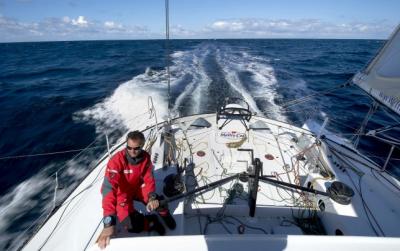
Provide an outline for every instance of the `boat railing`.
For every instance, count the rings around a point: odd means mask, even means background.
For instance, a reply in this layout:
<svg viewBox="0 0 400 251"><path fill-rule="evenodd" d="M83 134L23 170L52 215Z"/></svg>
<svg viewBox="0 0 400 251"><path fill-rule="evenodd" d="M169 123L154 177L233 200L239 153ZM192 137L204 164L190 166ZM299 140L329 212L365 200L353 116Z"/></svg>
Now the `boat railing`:
<svg viewBox="0 0 400 251"><path fill-rule="evenodd" d="M49 194L40 205L44 205L39 215L31 210L22 213L35 215L34 219L28 227L24 227L19 235L22 240L28 236L27 242L32 235L38 231L57 210L63 203L66 198L68 198L84 178L106 159L111 157L113 152L121 146L124 142L125 129L122 133L120 127L113 130L109 130L100 135L84 148L53 152L40 153L24 155L0 157L0 160L29 158L40 157L46 157L72 153L76 153L73 157L63 162L59 162L55 164L57 168L53 173L44 167L36 175L42 179L48 179L53 180L52 184L46 184L39 193ZM152 125L157 125L150 129L158 132L158 120L156 110L151 97L148 97L148 109L144 112L131 118L128 123L137 126L127 129L144 131ZM146 121L146 123L135 123L135 121ZM7 213L5 210L1 213Z"/></svg>

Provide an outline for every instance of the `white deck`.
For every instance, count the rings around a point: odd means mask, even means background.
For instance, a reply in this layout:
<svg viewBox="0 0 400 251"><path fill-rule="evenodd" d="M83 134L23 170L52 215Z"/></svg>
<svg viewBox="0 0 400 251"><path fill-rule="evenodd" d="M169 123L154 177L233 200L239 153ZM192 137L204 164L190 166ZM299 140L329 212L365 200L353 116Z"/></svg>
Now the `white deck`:
<svg viewBox="0 0 400 251"><path fill-rule="evenodd" d="M238 148L254 148L254 157L263 161L263 175L274 175L280 180L325 191L334 180L339 180L354 188L355 195L350 205L341 205L326 197L311 195L304 195L279 188L273 185L260 182L255 217L248 217L247 191L247 183L232 181L214 190L199 195L194 198L170 203L170 208L177 223L175 231L167 230L167 236L187 235L188 242L193 243L194 250L239 250L241 245L234 241L243 238L241 243L253 243L256 250L266 245L274 246L273 250L293 250L298 248L312 248L309 241L317 243L331 242L335 250L367 247L372 251L383 245L385 250L393 250L400 245L400 213L399 182L384 173L377 173L364 165L357 163L339 151L348 152L348 148L337 146L332 154L332 142L322 141L321 146L313 145L317 140L310 131L279 122L259 117L253 117L248 125L262 120L269 130L246 130L239 121L233 121L221 130L217 128L215 114L206 114L186 117L174 120L171 130L174 136L171 140L161 136L165 128L161 127L158 136L153 126L144 131L146 136L156 140L151 148L151 155L155 166L154 173L157 183L157 193L162 194L164 176L177 172L174 167L163 168L164 158L171 143L175 146L174 155L180 166L184 166L185 158L189 167L183 175L187 191L221 179L237 173L246 171L251 164L250 152L237 151ZM102 229L101 187L107 156L97 167L67 199L58 210L29 242L23 250L96 250L95 240ZM398 238L343 238L324 236L305 237L302 229L294 223L294 217L307 218L311 212L317 212L327 235L335 235L339 231L347 236L393 236ZM154 233L137 235L121 232L117 233L119 239L112 240L109 250L130 250L139 246L145 247L146 239L137 236L154 236ZM160 248L164 243L168 250L185 250L178 243L179 238L157 237L151 240L157 241ZM198 117L204 118L212 125L208 128L189 130L189 126ZM241 184L244 192L238 193L228 203L224 203L235 183ZM336 177L323 177L320 173L321 165ZM240 225L244 225L244 234L240 235L237 230ZM123 138L120 145L111 151L124 148ZM325 208L323 213L318 206L323 201ZM361 199L359 185L361 183L363 199ZM200 156L198 151L203 151L206 155ZM222 241L227 244L220 249ZM323 250L329 250L329 246L324 246ZM274 157L270 161L266 155Z"/></svg>

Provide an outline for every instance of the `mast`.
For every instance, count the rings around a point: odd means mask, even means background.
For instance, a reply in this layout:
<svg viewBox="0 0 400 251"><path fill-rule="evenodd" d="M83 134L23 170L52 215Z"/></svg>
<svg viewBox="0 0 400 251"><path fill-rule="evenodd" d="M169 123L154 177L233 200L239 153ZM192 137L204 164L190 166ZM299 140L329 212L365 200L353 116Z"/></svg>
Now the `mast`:
<svg viewBox="0 0 400 251"><path fill-rule="evenodd" d="M165 44L165 61L166 65L167 81L167 86L168 112L168 123L170 123L171 119L171 105L170 86L170 70L169 66L170 62L169 41L169 0L165 0L165 33L166 37Z"/></svg>

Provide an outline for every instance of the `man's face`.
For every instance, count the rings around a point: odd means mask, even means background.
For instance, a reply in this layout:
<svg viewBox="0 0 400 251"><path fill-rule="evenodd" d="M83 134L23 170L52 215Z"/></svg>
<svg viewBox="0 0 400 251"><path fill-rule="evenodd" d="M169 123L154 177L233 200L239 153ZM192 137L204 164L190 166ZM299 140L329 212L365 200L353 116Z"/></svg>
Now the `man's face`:
<svg viewBox="0 0 400 251"><path fill-rule="evenodd" d="M136 140L128 139L127 144L127 151L130 157L134 158L138 156L141 153L143 145L142 144L140 140Z"/></svg>

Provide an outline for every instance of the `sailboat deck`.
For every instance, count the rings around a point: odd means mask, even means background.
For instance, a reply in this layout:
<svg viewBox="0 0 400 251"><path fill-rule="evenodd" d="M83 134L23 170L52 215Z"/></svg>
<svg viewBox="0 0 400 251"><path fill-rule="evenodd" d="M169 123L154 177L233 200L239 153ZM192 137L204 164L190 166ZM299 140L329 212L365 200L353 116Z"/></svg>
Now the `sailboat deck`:
<svg viewBox="0 0 400 251"><path fill-rule="evenodd" d="M158 194L163 194L164 178L169 175L177 173L177 164L182 172L181 176L186 192L239 173L252 171L253 166L251 153L263 163L263 175L281 181L325 191L334 180L338 179L353 187L356 192L358 188L354 186L349 179L356 174L349 172L345 175L325 143L319 142L317 137L307 130L261 117L253 117L247 124L249 130L239 121L233 121L222 128L216 121L215 114L204 114L180 118L172 121L170 128L165 124L148 127L144 131L147 141L147 149L151 155ZM167 229L166 236L191 236L195 235L210 236L233 235L248 236L264 236L262 240L271 243L275 239L267 236L288 236L310 234L323 234L334 235L341 231L347 235L375 236L372 228L369 224L360 196L357 192L350 205L341 205L323 196L296 192L264 182L259 183L254 217L249 216L249 190L248 183L235 179L214 189L174 201L169 203L169 208L177 224L175 231ZM100 186L109 156L105 155L97 166L49 219L25 247L26 249L59 250L96 248L95 241L102 229L102 215ZM393 236L400 236L395 225L399 218L397 213L398 205L391 205L383 210L374 212L375 217L382 218L382 222L386 222L382 231ZM375 194L365 190L363 199L375 207L379 201L373 202L379 194L384 193L388 196L396 196L394 189L376 182L376 190L380 192ZM154 233L131 234L118 227L117 235L111 243L123 243L117 240L133 240L148 236L158 236ZM209 125L205 127L193 127L193 122L199 118L206 120ZM120 142L111 150L111 154L125 147L125 139L121 138ZM166 166L168 156L174 156L176 162ZM135 208L145 213L143 204L135 203ZM68 246L58 241L61 239L68 242ZM318 215L318 221L306 221L314 218ZM359 164L353 168L365 168Z"/></svg>
<svg viewBox="0 0 400 251"><path fill-rule="evenodd" d="M296 143L298 135L313 137L307 130L296 129L283 123L275 122L268 123L268 119L254 118L248 124L263 120L269 129L255 130L248 130L238 121L233 121L224 128L219 129L215 120L215 114L210 115L199 115L185 118L174 124L171 129L179 165L187 165L183 176L187 191L203 186L238 173L247 172L252 166L252 157L250 151L240 151L240 149L253 149L254 158L259 158L263 163L263 175L270 175L276 177L285 182L294 183L296 179L292 170L294 162L298 163L299 176L305 177L303 170L305 162L299 163L295 158L301 150ZM302 230L293 224L293 215L297 215L303 211L299 204L300 196L296 193L285 190L264 182L259 182L256 217L249 217L248 194L248 183L237 180L233 180L219 187L178 203L171 203L170 207L173 211L176 219L181 226L180 230L171 231L170 235L177 231L181 234L206 234L237 233L239 225L244 224L250 227L246 232L262 234L281 233L302 234ZM162 194L163 181L164 177L175 172L174 168L166 170L161 161L155 164L155 176L158 182L157 191ZM200 117L206 120L211 124L208 128L201 128L189 129L192 122ZM153 156L160 156L164 150L163 145L156 142L152 149ZM206 217L219 217L223 220L216 220L217 224L207 224L211 219ZM220 137L227 134L227 132L234 132L234 137ZM235 194L234 198L228 198L233 190ZM164 143L171 143L167 139Z"/></svg>

